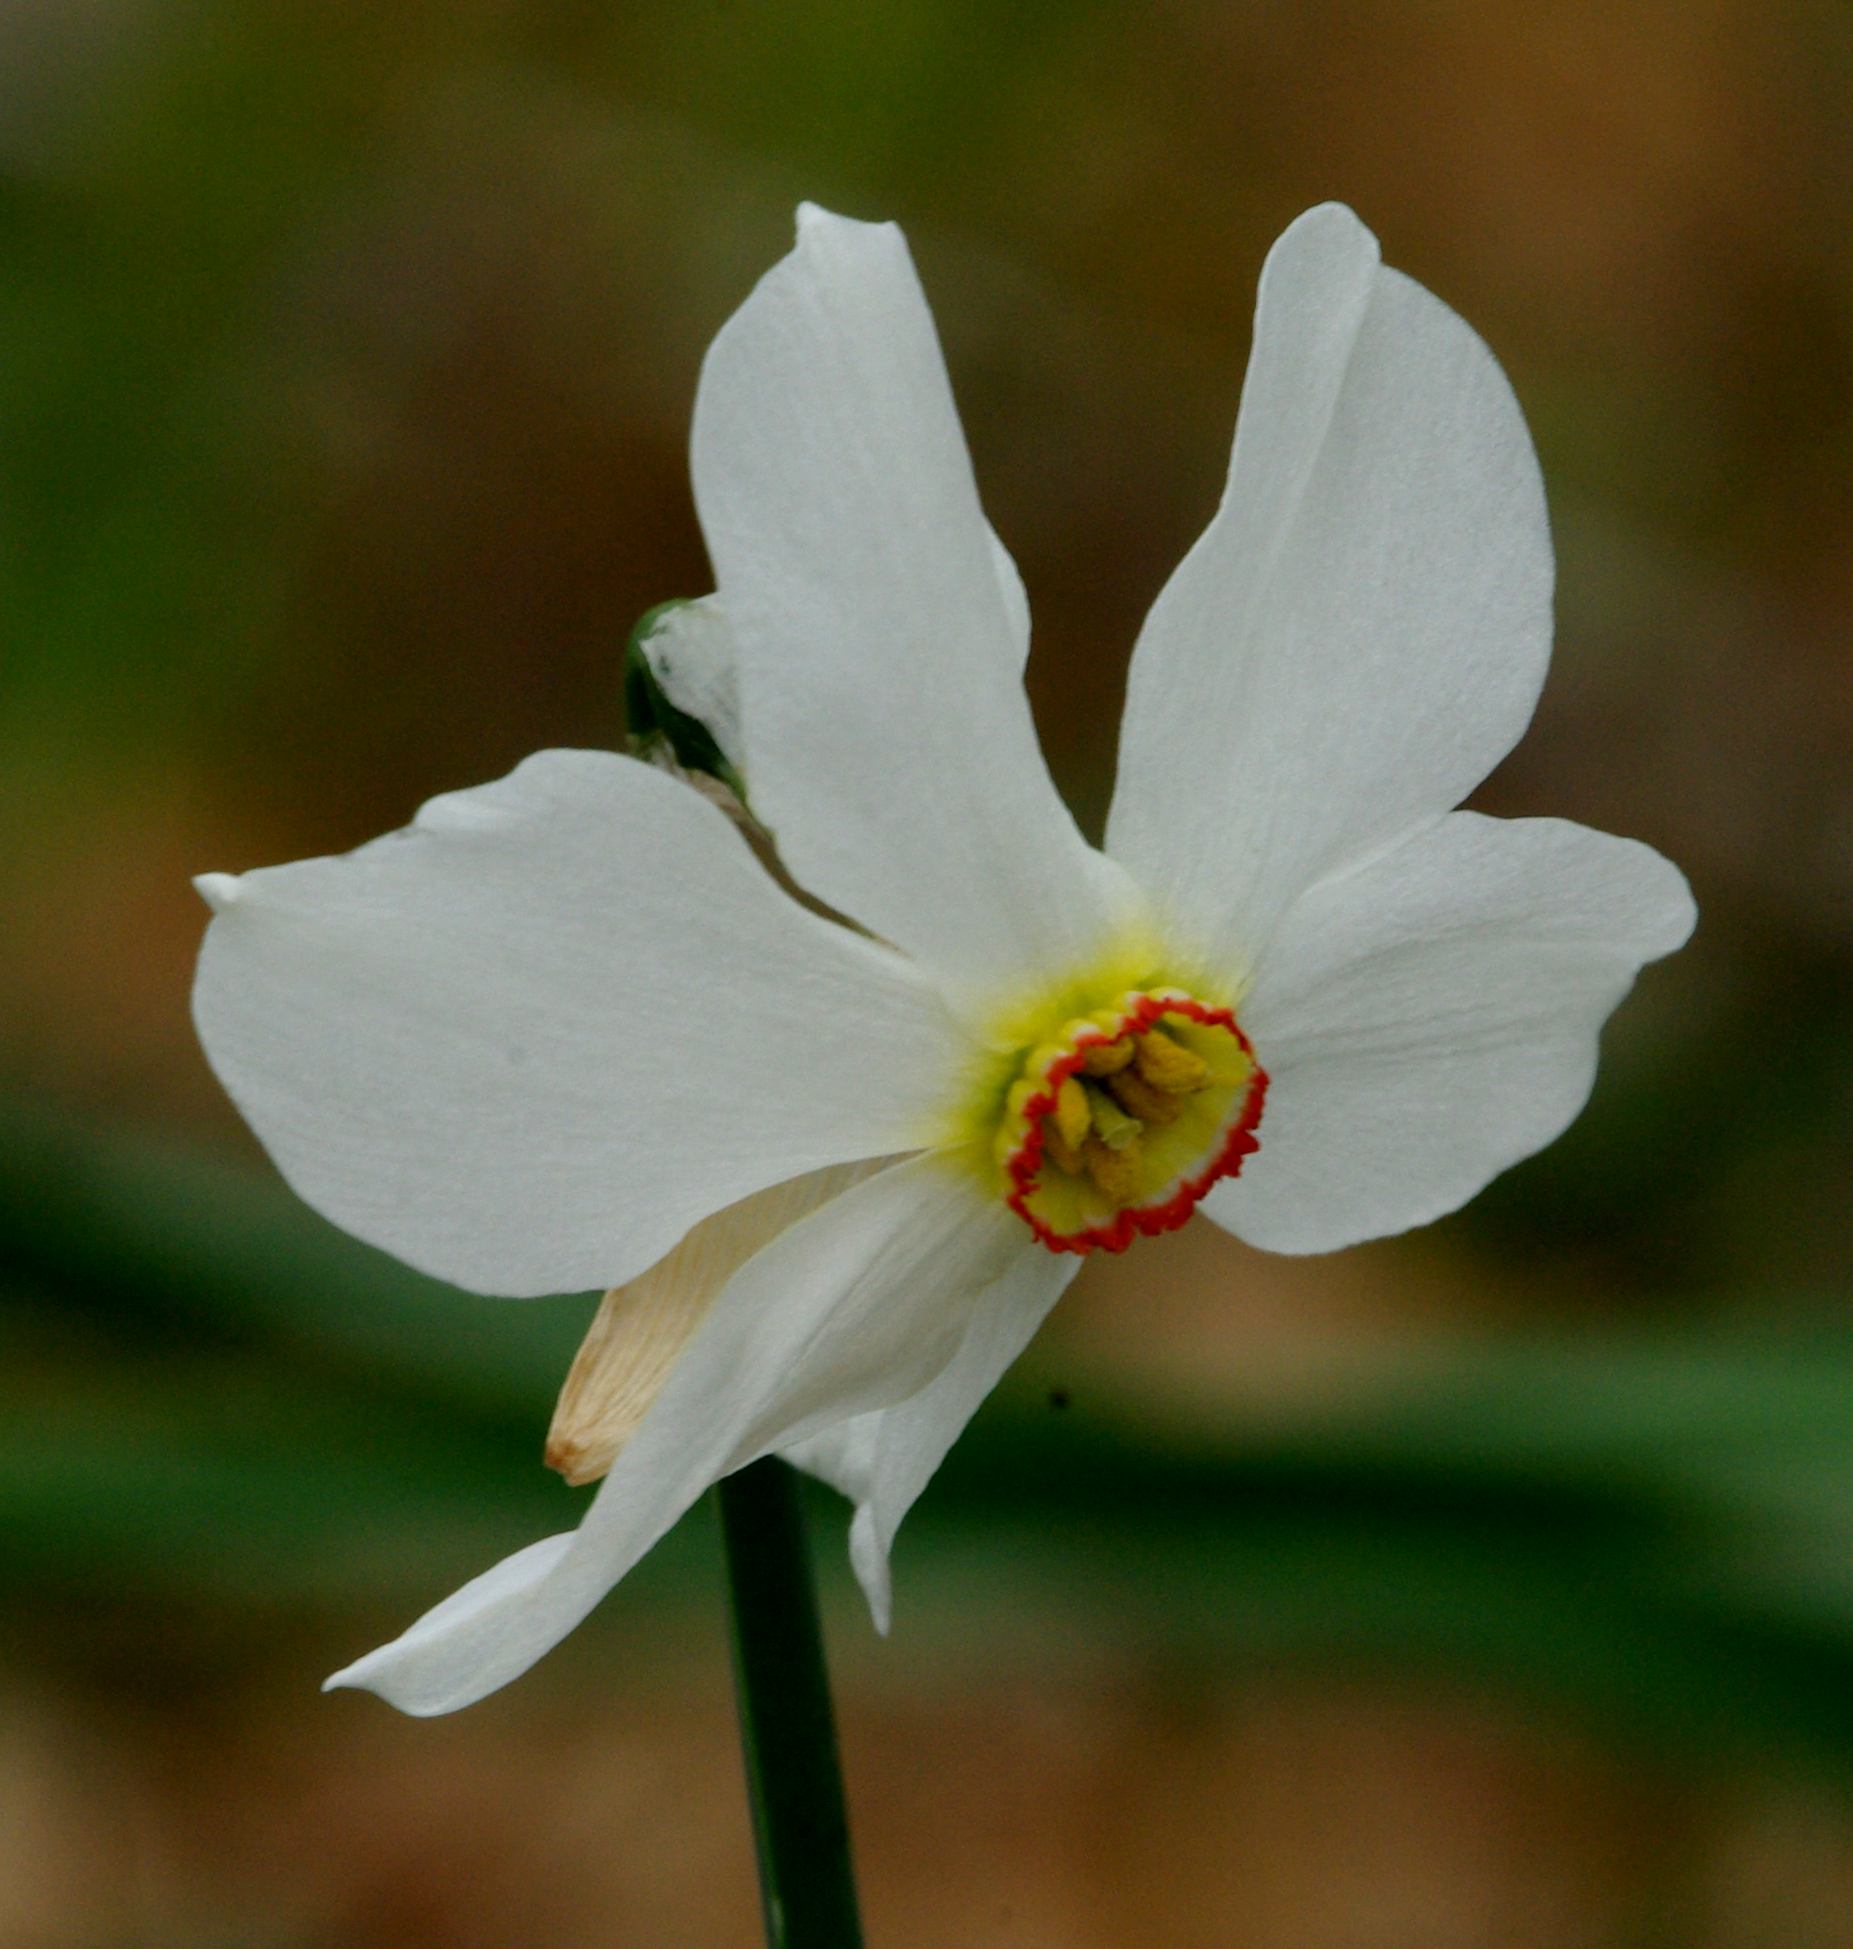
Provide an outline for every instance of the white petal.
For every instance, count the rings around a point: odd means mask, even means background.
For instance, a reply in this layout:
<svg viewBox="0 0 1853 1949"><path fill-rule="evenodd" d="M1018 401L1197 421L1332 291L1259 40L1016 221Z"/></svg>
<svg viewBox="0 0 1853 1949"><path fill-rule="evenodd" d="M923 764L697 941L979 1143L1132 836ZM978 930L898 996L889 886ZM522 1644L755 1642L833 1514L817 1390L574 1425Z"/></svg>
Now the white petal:
<svg viewBox="0 0 1853 1949"><path fill-rule="evenodd" d="M656 1261L698 1220L770 1184L829 1164L911 1150L926 1142L964 1039L933 992L896 954L806 912L775 887L724 815L694 791L640 763L597 752L546 752L494 785L430 801L411 828L351 853L211 882L204 889L218 911L206 938L195 993L196 1021L215 1070L296 1190L332 1220L426 1271L481 1291L524 1295L622 1283Z"/></svg>
<svg viewBox="0 0 1853 1949"><path fill-rule="evenodd" d="M374 1672L415 1671L432 1662L442 1663L447 1645L460 1635L479 1631L495 1637L500 1619L536 1599L570 1557L578 1532L568 1531L532 1543L494 1565L434 1607L391 1644L331 1675L323 1684L323 1692L345 1688L372 1689L410 1713L428 1714L448 1709L440 1703L421 1707L409 1692L403 1699L375 1679Z"/></svg>
<svg viewBox="0 0 1853 1949"><path fill-rule="evenodd" d="M1379 265L1374 237L1343 207L1328 204L1303 215L1275 245L1262 276L1252 350L1225 497L1209 527L1159 596L1134 653L1108 846L1199 948L1238 976L1260 956L1275 918L1310 884L1381 849L1456 805L1518 739L1533 709L1548 661L1552 562L1540 474L1518 406L1489 350L1466 324L1411 280Z"/></svg>
<svg viewBox="0 0 1853 1949"><path fill-rule="evenodd" d="M1040 1250L1021 1255L980 1297L957 1355L935 1379L910 1398L826 1430L786 1451L789 1459L827 1481L857 1503L850 1534L851 1561L879 1631L888 1632L893 1608L888 1555L901 1522L977 1409L1027 1345L1081 1266L1079 1257Z"/></svg>
<svg viewBox="0 0 1853 1949"><path fill-rule="evenodd" d="M986 524L991 556L1008 625L1009 639L1013 648L1014 666L1020 675L1027 661L1031 632L1031 620L1026 591L1013 558L1001 540Z"/></svg>
<svg viewBox="0 0 1853 1949"><path fill-rule="evenodd" d="M739 718L737 650L728 620L717 595L666 605L638 647L652 675L671 705L706 728L727 762L744 775L744 744Z"/></svg>
<svg viewBox="0 0 1853 1949"><path fill-rule="evenodd" d="M1599 1028L1645 962L1674 951L1692 930L1695 909L1681 874L1650 848L1562 821L1500 821L1459 812L1372 864L1316 887L1284 919L1242 1013L1270 1082L1257 1151L1238 1178L1213 1188L1203 1209L1248 1242L1279 1252L1321 1252L1424 1223L1458 1207L1499 1172L1553 1140L1583 1107L1594 1078Z"/></svg>
<svg viewBox="0 0 1853 1949"><path fill-rule="evenodd" d="M717 337L704 363L693 432L694 487L722 598L738 641L747 765L756 810L775 833L784 863L811 892L930 965L972 999L1074 963L1095 951L1125 882L1080 836L1049 781L1019 677L1025 634L1020 589L983 517L933 325L899 230L843 220L806 206L795 250L774 268Z"/></svg>
<svg viewBox="0 0 1853 1949"><path fill-rule="evenodd" d="M977 1296L1022 1255L1040 1252L1011 1213L943 1155L930 1154L887 1168L789 1229L756 1255L727 1287L610 1472L569 1545L536 1545L441 1605L400 1638L339 1673L329 1683L369 1687L405 1711L423 1715L460 1708L515 1678L569 1631L716 1479L769 1451L797 1443L834 1421L875 1410L922 1388L956 1351Z"/></svg>

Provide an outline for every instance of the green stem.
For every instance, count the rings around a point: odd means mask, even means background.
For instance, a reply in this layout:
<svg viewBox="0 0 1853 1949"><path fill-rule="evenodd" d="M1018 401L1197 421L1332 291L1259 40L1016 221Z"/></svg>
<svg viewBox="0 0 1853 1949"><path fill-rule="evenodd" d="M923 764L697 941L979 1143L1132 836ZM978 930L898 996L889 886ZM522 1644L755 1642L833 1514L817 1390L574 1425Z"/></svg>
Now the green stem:
<svg viewBox="0 0 1853 1949"><path fill-rule="evenodd" d="M861 1949L862 1942L833 1717L797 1471L769 1456L722 1480L718 1493L730 1587L734 1669L769 1949Z"/></svg>

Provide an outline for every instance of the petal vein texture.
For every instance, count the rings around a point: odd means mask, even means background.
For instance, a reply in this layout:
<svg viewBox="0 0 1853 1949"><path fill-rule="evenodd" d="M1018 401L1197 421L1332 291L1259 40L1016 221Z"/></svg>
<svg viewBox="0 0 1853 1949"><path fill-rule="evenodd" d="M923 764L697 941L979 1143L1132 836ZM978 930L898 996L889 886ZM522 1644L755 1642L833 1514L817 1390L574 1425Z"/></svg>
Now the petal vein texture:
<svg viewBox="0 0 1853 1949"><path fill-rule="evenodd" d="M745 745L755 809L775 833L784 863L810 892L932 967L953 994L976 1004L1048 971L1084 963L1108 935L1127 892L1122 877L1083 841L1050 781L1019 676L1027 621L1019 586L983 516L937 339L904 242L894 226L858 224L806 207L796 249L769 273L717 337L703 366L691 447L696 500L738 649Z"/></svg>
<svg viewBox="0 0 1853 1949"><path fill-rule="evenodd" d="M1458 1207L1500 1171L1551 1142L1583 1107L1595 1075L1599 1029L1645 962L1674 951L1689 936L1696 914L1682 875L1651 848L1559 820L1502 821L1459 812L1377 860L1315 888L1285 917L1244 1010L1271 1069L1264 1141L1240 1178L1213 1188L1202 1210L1252 1244L1283 1252L1325 1251L1427 1222Z"/></svg>
<svg viewBox="0 0 1853 1949"><path fill-rule="evenodd" d="M1294 222L1266 263L1226 492L1214 519L1159 596L1134 650L1107 846L1205 956L1237 978L1253 969L1278 915L1315 881L1365 858L1453 808L1518 739L1534 707L1549 658L1552 561L1541 478L1517 402L1489 350L1465 323L1412 281L1380 265L1375 240L1347 209L1325 204Z"/></svg>
<svg viewBox="0 0 1853 1949"><path fill-rule="evenodd" d="M540 753L499 783L430 801L412 827L341 857L315 859L207 884L216 907L195 986L195 1019L215 1070L293 1187L327 1217L421 1269L481 1292L521 1296L622 1284L662 1257L697 1221L770 1184L824 1166L922 1146L966 1039L931 988L893 952L807 912L774 885L724 814L692 789L642 764L606 753Z"/></svg>

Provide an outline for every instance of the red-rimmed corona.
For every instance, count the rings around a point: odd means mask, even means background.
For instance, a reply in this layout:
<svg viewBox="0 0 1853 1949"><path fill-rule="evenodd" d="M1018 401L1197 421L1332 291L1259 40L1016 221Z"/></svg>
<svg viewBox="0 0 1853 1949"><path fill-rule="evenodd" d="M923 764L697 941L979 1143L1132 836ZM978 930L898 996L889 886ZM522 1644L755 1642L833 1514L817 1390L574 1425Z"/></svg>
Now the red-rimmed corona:
<svg viewBox="0 0 1853 1949"><path fill-rule="evenodd" d="M1009 1203L1047 1248L1060 1252L1123 1251L1138 1236L1154 1236L1182 1225L1214 1182L1236 1174L1255 1149L1268 1080L1232 1010L1204 1002L1179 988L1125 993L1110 1005L1063 1023L1055 1038L1032 1048L1008 1090L993 1147Z"/></svg>

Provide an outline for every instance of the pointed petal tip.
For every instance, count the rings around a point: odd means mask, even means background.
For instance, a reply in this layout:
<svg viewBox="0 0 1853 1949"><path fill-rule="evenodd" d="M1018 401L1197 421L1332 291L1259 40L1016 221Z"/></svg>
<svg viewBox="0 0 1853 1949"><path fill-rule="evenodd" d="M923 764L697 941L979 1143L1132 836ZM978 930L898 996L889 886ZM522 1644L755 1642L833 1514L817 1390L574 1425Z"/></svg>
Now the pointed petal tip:
<svg viewBox="0 0 1853 1949"><path fill-rule="evenodd" d="M808 244L822 241L831 233L867 227L856 221L809 200L805 200L797 206L795 228L797 246L801 249Z"/></svg>
<svg viewBox="0 0 1853 1949"><path fill-rule="evenodd" d="M1314 248L1357 251L1367 254L1373 264L1381 262L1380 246L1376 235L1346 203L1328 199L1305 210L1286 227L1270 251L1270 258L1282 252Z"/></svg>
<svg viewBox="0 0 1853 1949"><path fill-rule="evenodd" d="M214 914L222 913L241 897L243 890L238 876L219 872L210 872L195 876L192 884Z"/></svg>
<svg viewBox="0 0 1853 1949"><path fill-rule="evenodd" d="M887 1547L877 1527L876 1512L868 1502L859 1504L851 1523L849 1547L852 1569L868 1604L873 1625L878 1635L885 1639L890 1635L892 1620L892 1580Z"/></svg>
<svg viewBox="0 0 1853 1949"><path fill-rule="evenodd" d="M1592 843L1608 846L1618 861L1627 861L1632 873L1632 917L1636 925L1629 931L1626 944L1638 965L1645 965L1674 954L1688 943L1699 923L1701 913L1687 876L1677 864L1647 842L1596 832ZM1572 829L1581 835L1591 833L1593 829L1577 826Z"/></svg>
<svg viewBox="0 0 1853 1949"><path fill-rule="evenodd" d="M1686 945L1698 927L1700 912L1689 882L1681 869L1661 856L1671 883L1667 905L1665 928L1661 938L1665 944L1658 949L1660 955L1670 955Z"/></svg>
<svg viewBox="0 0 1853 1949"><path fill-rule="evenodd" d="M398 1703L376 1682L375 1671L381 1659L381 1650L376 1648L337 1670L324 1679L319 1689L325 1695L341 1690L366 1691L394 1703Z"/></svg>
<svg viewBox="0 0 1853 1949"><path fill-rule="evenodd" d="M878 1636L885 1640L891 1636L893 1619L893 1600L891 1578L885 1558L874 1574L863 1582L864 1594L869 1607L871 1622Z"/></svg>
<svg viewBox="0 0 1853 1949"><path fill-rule="evenodd" d="M377 1682L367 1674L366 1668L372 1663L372 1654L325 1678L319 1689L324 1696L344 1689L369 1693L405 1716L420 1718L437 1717L454 1708L451 1704L404 1696Z"/></svg>
<svg viewBox="0 0 1853 1949"><path fill-rule="evenodd" d="M1313 222L1353 226L1361 230L1367 229L1350 205L1341 199L1327 198L1307 208L1295 221L1295 225Z"/></svg>
<svg viewBox="0 0 1853 1949"><path fill-rule="evenodd" d="M796 207L796 247L800 252L809 247L825 245L834 239L845 241L900 235L900 226L892 221L870 220L848 216L806 199Z"/></svg>

